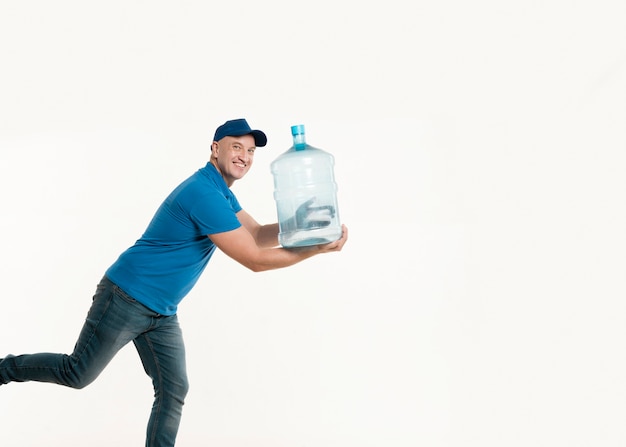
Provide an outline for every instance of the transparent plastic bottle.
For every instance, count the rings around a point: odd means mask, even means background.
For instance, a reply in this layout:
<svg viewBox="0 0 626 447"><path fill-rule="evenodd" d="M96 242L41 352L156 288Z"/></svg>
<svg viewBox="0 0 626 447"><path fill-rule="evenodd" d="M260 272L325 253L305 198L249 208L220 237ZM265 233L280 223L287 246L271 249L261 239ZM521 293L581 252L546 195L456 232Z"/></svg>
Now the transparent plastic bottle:
<svg viewBox="0 0 626 447"><path fill-rule="evenodd" d="M274 179L274 198L276 203L279 226L279 242L284 247L298 247L316 245L332 242L340 238L342 233L337 200L337 186L334 176L334 157L329 153L306 144L304 125L291 126L293 146L272 162L271 169Z"/></svg>

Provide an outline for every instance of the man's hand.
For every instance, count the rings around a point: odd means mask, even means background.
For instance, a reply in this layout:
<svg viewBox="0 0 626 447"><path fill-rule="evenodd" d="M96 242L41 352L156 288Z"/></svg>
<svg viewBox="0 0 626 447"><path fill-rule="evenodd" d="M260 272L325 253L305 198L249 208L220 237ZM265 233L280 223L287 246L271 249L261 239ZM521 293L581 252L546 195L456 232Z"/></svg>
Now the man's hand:
<svg viewBox="0 0 626 447"><path fill-rule="evenodd" d="M324 253L332 252L336 252L341 251L348 238L348 230L346 226L342 224L341 229L342 227L342 233L341 238L337 240L317 247Z"/></svg>
<svg viewBox="0 0 626 447"><path fill-rule="evenodd" d="M335 215L335 211L334 207L330 205L322 206L312 206L316 199L315 196L299 206L295 214L296 225L298 229L307 229L322 228L330 225L332 219Z"/></svg>

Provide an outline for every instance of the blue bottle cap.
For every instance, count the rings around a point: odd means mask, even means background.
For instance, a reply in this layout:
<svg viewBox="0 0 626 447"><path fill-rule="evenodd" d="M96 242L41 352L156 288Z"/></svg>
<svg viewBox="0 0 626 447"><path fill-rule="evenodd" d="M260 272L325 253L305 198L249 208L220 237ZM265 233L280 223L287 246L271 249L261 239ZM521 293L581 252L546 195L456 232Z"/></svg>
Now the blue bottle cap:
<svg viewBox="0 0 626 447"><path fill-rule="evenodd" d="M303 124L298 124L300 125L295 125L291 127L292 136L301 135L305 133L305 128Z"/></svg>

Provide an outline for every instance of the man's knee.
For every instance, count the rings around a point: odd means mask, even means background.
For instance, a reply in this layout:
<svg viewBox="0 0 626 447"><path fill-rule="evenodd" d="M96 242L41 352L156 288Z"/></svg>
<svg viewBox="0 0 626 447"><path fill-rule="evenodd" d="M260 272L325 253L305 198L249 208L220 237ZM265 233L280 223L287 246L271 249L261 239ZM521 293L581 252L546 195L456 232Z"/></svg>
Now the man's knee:
<svg viewBox="0 0 626 447"><path fill-rule="evenodd" d="M174 400L182 405L188 393L189 389L189 383L187 377L183 376L174 381L170 381L165 384L159 389L155 389L156 393L156 397L161 397Z"/></svg>
<svg viewBox="0 0 626 447"><path fill-rule="evenodd" d="M75 389L82 389L94 382L101 372L101 369L88 368L82 367L69 361L67 362L63 376L64 380L64 385Z"/></svg>

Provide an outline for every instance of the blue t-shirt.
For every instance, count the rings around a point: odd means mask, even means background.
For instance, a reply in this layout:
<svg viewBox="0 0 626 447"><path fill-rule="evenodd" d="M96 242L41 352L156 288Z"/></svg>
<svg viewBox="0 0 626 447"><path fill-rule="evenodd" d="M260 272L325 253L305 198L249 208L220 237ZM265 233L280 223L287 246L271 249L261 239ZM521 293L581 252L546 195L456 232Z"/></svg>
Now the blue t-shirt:
<svg viewBox="0 0 626 447"><path fill-rule="evenodd" d="M207 235L238 229L241 225L235 214L242 209L236 198L214 166L208 162L205 167L200 169L176 188L160 206L142 237L132 246L122 253L115 263L107 270L106 276L128 294L147 307L163 315L172 315L176 313L178 304L188 294L199 278L216 248Z"/></svg>

